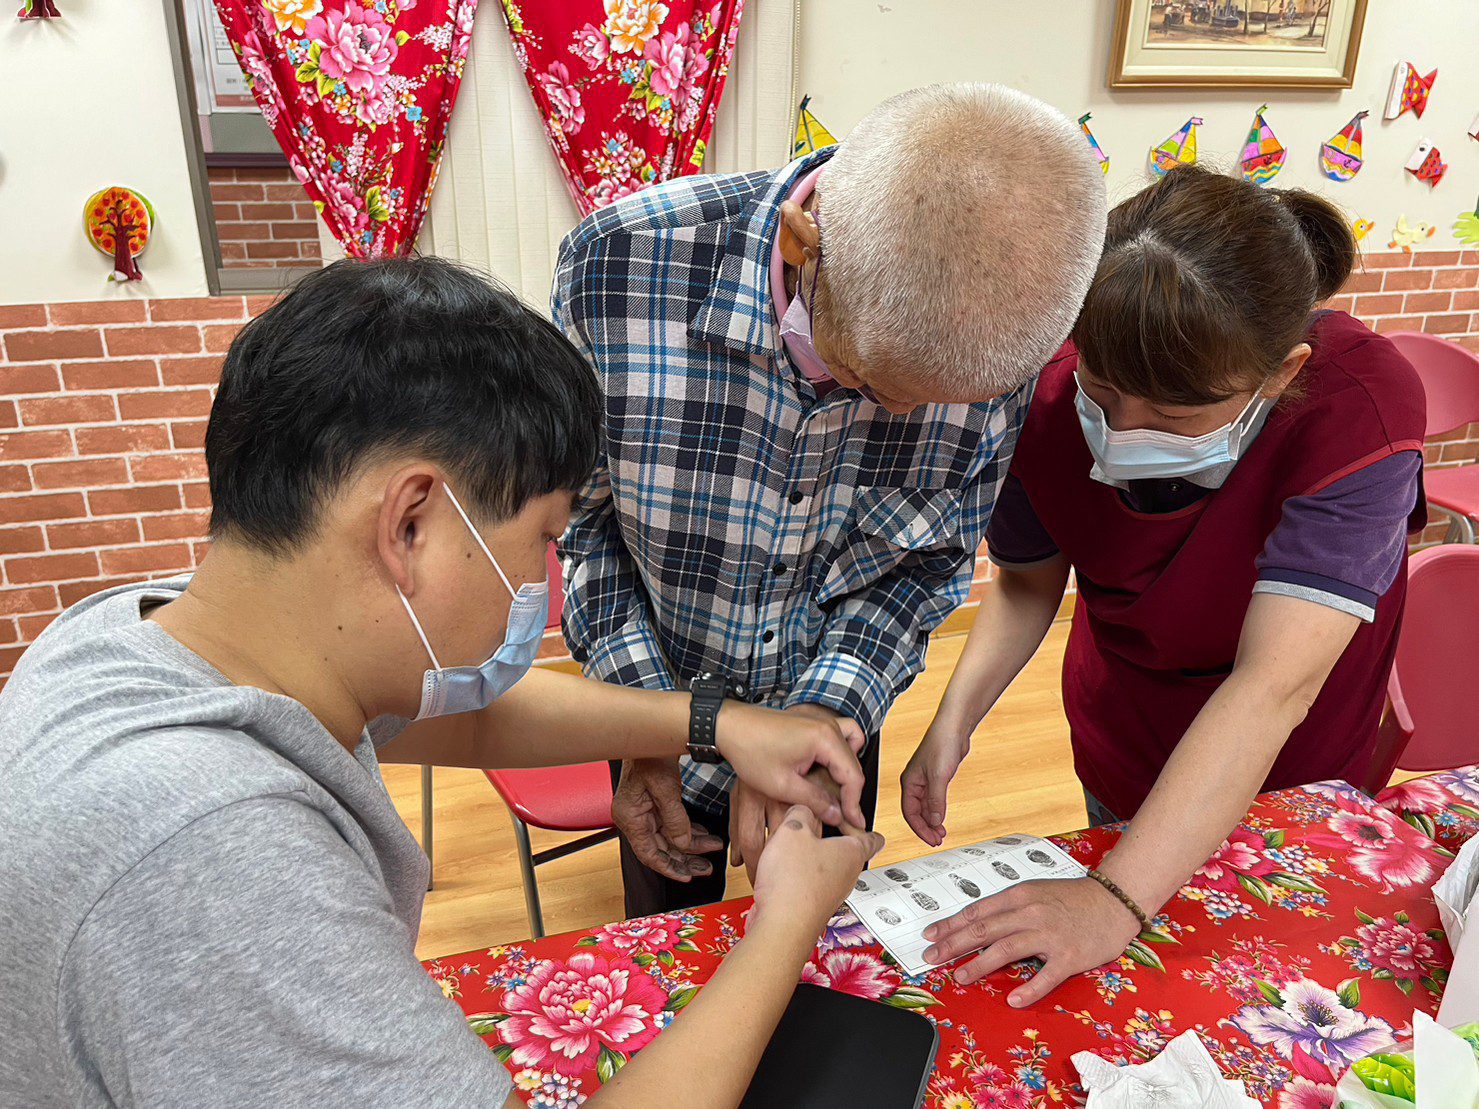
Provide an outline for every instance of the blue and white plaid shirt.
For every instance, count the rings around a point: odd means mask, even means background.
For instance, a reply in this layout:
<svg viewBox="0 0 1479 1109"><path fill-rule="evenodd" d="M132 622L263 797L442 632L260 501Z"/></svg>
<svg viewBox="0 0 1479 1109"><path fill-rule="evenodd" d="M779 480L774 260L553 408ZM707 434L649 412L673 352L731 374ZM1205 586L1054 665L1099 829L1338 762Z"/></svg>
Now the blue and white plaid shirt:
<svg viewBox="0 0 1479 1109"><path fill-rule="evenodd" d="M757 703L819 703L855 720L874 738L893 700L923 667L928 635L967 595L976 555L1031 396L1032 384L987 404L927 405L896 417L852 390L837 388L821 400L782 348L768 275L781 206L797 179L832 154L826 149L771 173L681 177L588 216L562 243L552 299L553 319L598 369L605 393L604 458L581 495L560 549L566 564L565 637L588 676L624 685L670 690L709 670L743 683ZM724 810L733 771L683 760L683 782L688 799L712 813Z"/></svg>

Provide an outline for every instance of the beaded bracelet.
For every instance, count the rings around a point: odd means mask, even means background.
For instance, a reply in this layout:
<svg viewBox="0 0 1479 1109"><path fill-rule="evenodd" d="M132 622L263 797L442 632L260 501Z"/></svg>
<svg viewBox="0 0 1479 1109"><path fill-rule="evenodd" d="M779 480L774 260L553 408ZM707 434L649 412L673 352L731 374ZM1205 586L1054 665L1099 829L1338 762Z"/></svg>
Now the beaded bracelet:
<svg viewBox="0 0 1479 1109"><path fill-rule="evenodd" d="M1149 930L1151 926L1150 919L1135 901L1122 891L1119 886L1096 869L1090 868L1087 875L1097 882L1123 904L1135 917L1143 930Z"/></svg>

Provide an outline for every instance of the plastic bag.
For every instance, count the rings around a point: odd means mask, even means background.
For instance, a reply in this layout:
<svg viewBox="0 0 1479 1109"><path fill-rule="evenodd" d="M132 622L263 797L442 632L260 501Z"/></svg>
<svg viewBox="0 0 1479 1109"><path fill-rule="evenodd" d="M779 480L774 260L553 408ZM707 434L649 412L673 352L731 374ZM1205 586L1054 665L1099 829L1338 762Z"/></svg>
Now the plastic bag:
<svg viewBox="0 0 1479 1109"><path fill-rule="evenodd" d="M1420 1047L1410 1038L1356 1061L1337 1083L1335 1109L1476 1109L1478 1102L1463 1070L1468 1061L1455 1052L1454 1044L1466 1046L1472 1057L1472 1069L1479 1073L1479 1021L1448 1030L1443 1028L1424 1013L1414 1013L1415 1034L1427 1041ZM1417 1064L1418 1057L1436 1060L1420 1071ZM1460 1065L1457 1075L1446 1065L1456 1061ZM1435 1076L1426 1072L1435 1066L1443 1069Z"/></svg>

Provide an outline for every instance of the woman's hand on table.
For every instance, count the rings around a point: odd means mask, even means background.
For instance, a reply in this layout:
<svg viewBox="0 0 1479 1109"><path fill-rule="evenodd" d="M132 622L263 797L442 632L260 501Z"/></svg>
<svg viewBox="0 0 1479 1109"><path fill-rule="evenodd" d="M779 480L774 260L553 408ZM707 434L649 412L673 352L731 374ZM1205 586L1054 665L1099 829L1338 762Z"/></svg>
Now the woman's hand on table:
<svg viewBox="0 0 1479 1109"><path fill-rule="evenodd" d="M946 836L945 819L948 788L970 748L970 732L943 720L938 714L900 776L902 814L910 827L921 840L932 847L940 847Z"/></svg>
<svg viewBox="0 0 1479 1109"><path fill-rule="evenodd" d="M746 932L754 932L758 926L787 921L801 929L812 943L824 925L851 891L860 873L885 844L881 834L853 829L842 835L822 838L822 825L808 808L797 804L785 812L776 827L772 829L756 870L754 885L755 908Z"/></svg>
<svg viewBox="0 0 1479 1109"><path fill-rule="evenodd" d="M1014 1007L1025 1007L1039 1001L1070 976L1102 965L1119 957L1140 932L1139 920L1112 894L1092 878L1029 881L980 900L950 918L928 927L923 934L933 945L924 955L933 964L947 963L979 949L981 953L955 970L955 980L966 985L1016 961L1039 958L1044 964L1030 980L1013 990L1007 1001Z"/></svg>
<svg viewBox="0 0 1479 1109"><path fill-rule="evenodd" d="M845 822L860 826L865 823L860 805L864 776L856 755L866 740L858 724L819 705L799 705L782 711L729 700L718 714L716 739L719 750L744 784L761 796L777 803L805 805L823 822L837 827ZM820 766L840 788L836 797L808 777L811 771Z"/></svg>

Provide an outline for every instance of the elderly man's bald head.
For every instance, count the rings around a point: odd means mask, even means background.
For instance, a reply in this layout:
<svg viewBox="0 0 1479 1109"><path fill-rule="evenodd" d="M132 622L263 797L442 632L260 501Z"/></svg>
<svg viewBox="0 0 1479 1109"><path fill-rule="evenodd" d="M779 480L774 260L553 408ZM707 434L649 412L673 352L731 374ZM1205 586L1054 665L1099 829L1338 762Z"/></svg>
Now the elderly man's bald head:
<svg viewBox="0 0 1479 1109"><path fill-rule="evenodd" d="M1102 173L1079 129L1058 111L1032 97L996 84L952 84L914 89L883 102L851 132L818 180L816 213L821 231L821 261L817 295L817 351L867 383L907 382L909 395L928 400L979 400L1014 390L1040 368L1067 337L1086 294L1103 244L1107 206Z"/></svg>

